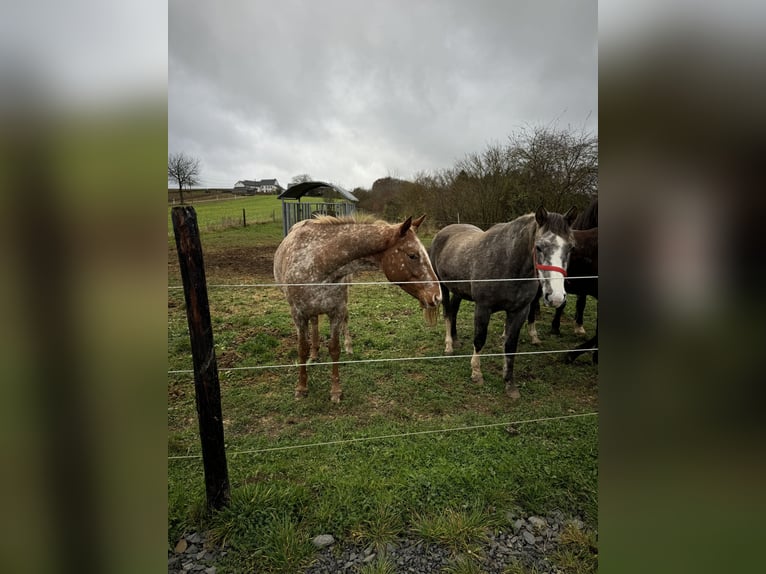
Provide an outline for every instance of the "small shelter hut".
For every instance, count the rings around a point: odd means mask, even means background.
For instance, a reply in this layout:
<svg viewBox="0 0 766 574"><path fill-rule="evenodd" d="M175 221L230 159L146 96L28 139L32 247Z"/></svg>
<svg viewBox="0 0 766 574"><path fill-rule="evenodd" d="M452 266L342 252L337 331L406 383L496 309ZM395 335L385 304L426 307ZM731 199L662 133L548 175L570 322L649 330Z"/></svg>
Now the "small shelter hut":
<svg viewBox="0 0 766 574"><path fill-rule="evenodd" d="M340 216L351 215L355 213L358 200L353 194L339 186L319 181L309 181L292 185L278 196L282 203L283 236L286 236L292 226L299 221L312 218L316 215L325 215ZM301 201L302 198L308 198L308 201Z"/></svg>

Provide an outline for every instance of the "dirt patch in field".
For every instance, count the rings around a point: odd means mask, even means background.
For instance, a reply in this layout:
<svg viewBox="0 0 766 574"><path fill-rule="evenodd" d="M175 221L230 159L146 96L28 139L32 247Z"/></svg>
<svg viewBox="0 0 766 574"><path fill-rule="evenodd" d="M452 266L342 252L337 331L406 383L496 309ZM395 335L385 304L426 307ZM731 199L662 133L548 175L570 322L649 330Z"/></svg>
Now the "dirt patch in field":
<svg viewBox="0 0 766 574"><path fill-rule="evenodd" d="M231 247L223 249L216 249L205 251L204 255L206 275L208 282L221 282L221 280L234 278L244 281L273 281L273 262L276 246L260 246L258 247ZM180 275L177 252L174 248L169 250L168 261L169 276L176 276Z"/></svg>
<svg viewBox="0 0 766 574"><path fill-rule="evenodd" d="M232 247L225 250L214 251L206 256L206 267L210 270L207 272L225 275L248 275L256 277L273 277L273 263L276 247L240 248Z"/></svg>

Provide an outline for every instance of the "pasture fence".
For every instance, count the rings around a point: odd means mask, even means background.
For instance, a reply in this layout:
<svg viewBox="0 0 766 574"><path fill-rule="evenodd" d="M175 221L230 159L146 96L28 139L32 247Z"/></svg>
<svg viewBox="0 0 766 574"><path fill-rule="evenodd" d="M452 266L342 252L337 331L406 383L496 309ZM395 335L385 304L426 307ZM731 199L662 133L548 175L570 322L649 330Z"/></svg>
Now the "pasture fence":
<svg viewBox="0 0 766 574"><path fill-rule="evenodd" d="M426 281L415 281L399 282L395 284L388 281L360 281L356 282L294 283L287 284L277 283L218 284L208 285L209 288L279 288L289 286L327 286L334 285L357 286L395 286L399 284L422 283ZM337 365L344 365L389 362L471 358L473 355L456 355L415 356L337 361ZM221 368L219 372L231 372L253 370L296 368L302 366L300 363L262 365ZM519 351L512 353L483 353L481 357L497 357L570 353L576 349L563 349L559 350ZM537 281L536 277L529 278L477 279L472 282L492 282ZM191 369L179 369L175 370L168 370L168 375L187 374L195 372ZM305 365L312 366L332 365L332 362L312 362ZM570 279L597 279L599 276L584 276ZM168 286L169 291L183 289L183 286ZM443 283L457 283L469 280L450 280ZM588 350L598 351L597 347Z"/></svg>
<svg viewBox="0 0 766 574"><path fill-rule="evenodd" d="M183 282L182 286L169 286L168 291L184 289L194 368L169 370L167 375L174 375L194 373L195 393L200 429L202 453L168 456L168 460L203 459L208 505L218 508L228 503L229 493L227 458L223 436L220 390L218 372L228 372L301 367L299 363L268 365L259 365L218 369L216 363L209 309L207 288L280 288L288 285L275 283L219 284L207 285L195 210L192 206L172 207L173 226ZM547 417L381 435L230 452L230 456L254 454L427 435L432 434L474 430L597 416L597 411ZM469 358L473 355L438 355L427 356L397 357L338 361L338 364L363 364L402 361L415 361ZM370 285L395 285L387 281L362 281L349 283L319 283L289 284L302 286L321 285L345 285L349 286ZM514 356L568 353L575 349L514 352ZM473 280L491 282L514 281L537 281L537 277ZM508 353L485 353L486 357L506 357ZM311 362L311 366L332 365L332 362ZM598 276L570 278L571 279L592 279ZM422 283L422 280L402 283ZM446 283L455 283L461 280L453 280Z"/></svg>
<svg viewBox="0 0 766 574"><path fill-rule="evenodd" d="M390 286L409 284L427 283L428 281L422 280L417 281L402 281L394 283L387 281L332 282L314 283L255 283L233 284L213 284L206 286L209 288L259 288L274 287L279 288L293 286L329 286L333 285L358 286L371 286L375 285ZM443 283L459 283L470 282L474 283L495 282L537 281L537 277L526 277L524 278L479 279L461 279L440 281ZM595 275L588 276L568 277L567 280L597 279L599 277ZM184 288L183 286L168 286L168 290L180 290Z"/></svg>
<svg viewBox="0 0 766 574"><path fill-rule="evenodd" d="M589 412L549 417L545 417L466 426L406 432L366 437L359 437L293 445L228 452L230 456L234 456L250 454L262 454L272 452L329 446L409 437L463 431L471 431L489 428L505 427L509 429L517 425L555 421L569 419L597 416L598 412ZM180 455L169 456L167 460L185 460L201 458L201 454Z"/></svg>
<svg viewBox="0 0 766 574"><path fill-rule="evenodd" d="M268 365L257 365L253 366L221 368L218 372L230 372L287 368L296 368L302 366L312 367L315 366L364 364L392 362L397 362L427 360L462 359L469 358L473 355L456 355L451 355L418 356L404 357L396 357L369 359L361 359L331 362L311 362L303 364L299 363ZM527 351L519 351L512 353L482 353L482 357L529 356L534 355L569 353L575 349L565 349L563 350ZM169 370L168 375L186 374L193 373L194 369L181 369L177 370ZM592 350L598 350L595 346Z"/></svg>
<svg viewBox="0 0 766 574"><path fill-rule="evenodd" d="M220 509L231 501L221 408L220 389L209 306L204 263L196 214L194 207L174 207L171 214L185 295L187 319L194 366L195 395L204 468L207 503L210 508Z"/></svg>

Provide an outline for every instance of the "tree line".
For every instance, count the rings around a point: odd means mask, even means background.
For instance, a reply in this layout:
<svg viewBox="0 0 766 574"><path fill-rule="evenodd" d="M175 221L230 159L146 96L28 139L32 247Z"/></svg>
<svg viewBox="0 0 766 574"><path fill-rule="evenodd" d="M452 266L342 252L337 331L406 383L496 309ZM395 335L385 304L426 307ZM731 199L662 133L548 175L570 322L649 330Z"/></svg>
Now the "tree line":
<svg viewBox="0 0 766 574"><path fill-rule="evenodd" d="M490 144L481 152L467 154L452 167L430 173L420 172L410 181L389 177L376 180L371 189L356 188L353 192L359 200L359 208L391 221L427 212L429 223L439 226L457 222L471 223L485 229L498 222L508 221L541 205L552 211L564 212L573 205L582 211L598 194L598 138L585 132L576 133L566 130L538 127L524 130L509 137L505 144Z"/></svg>

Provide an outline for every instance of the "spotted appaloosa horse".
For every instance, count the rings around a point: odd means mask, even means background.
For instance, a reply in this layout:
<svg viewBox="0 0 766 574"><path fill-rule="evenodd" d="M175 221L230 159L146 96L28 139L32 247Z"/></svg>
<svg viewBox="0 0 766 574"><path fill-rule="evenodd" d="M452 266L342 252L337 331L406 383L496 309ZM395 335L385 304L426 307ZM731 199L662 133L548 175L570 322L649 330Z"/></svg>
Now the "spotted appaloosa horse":
<svg viewBox="0 0 766 574"><path fill-rule="evenodd" d="M483 384L479 353L486 342L488 325L491 314L500 311L506 311L504 380L507 394L516 400L520 395L513 378L514 355L516 351L520 330L539 285L542 284L544 301L549 305L558 306L565 300L564 282L572 241L570 226L575 216L575 209L571 208L565 215L549 213L541 206L536 212L521 216L510 222L497 224L485 232L473 225L459 224L448 225L437 233L430 248L430 257L441 283L446 333L445 338L445 353L452 353L456 330L456 319L461 301L467 299L475 302L473 354L471 361L473 383ZM529 280L505 281L486 281L520 278Z"/></svg>
<svg viewBox="0 0 766 574"><path fill-rule="evenodd" d="M427 253L416 234L417 229L424 219L425 215L413 221L409 218L401 224L345 218L325 217L303 221L293 226L276 251L274 261L274 274L276 282L281 285L291 309L291 315L298 331L299 379L295 392L295 398L304 398L308 392L306 362L309 355L309 322L323 313L329 316L330 323L329 352L333 363L331 397L332 402L339 402L342 396L337 362L340 354L339 335L348 318L347 308L348 286L345 280L350 274L367 269L381 269L389 280L417 299L426 311L426 317L434 320L441 298L441 290Z"/></svg>
<svg viewBox="0 0 766 574"><path fill-rule="evenodd" d="M319 353L319 316L315 316L310 319L310 351L309 362L317 360ZM353 350L352 341L348 325L348 314L346 314L346 318L342 326L344 338L344 349L347 354L353 354ZM346 276L340 280L341 282L350 283L352 277ZM348 298L348 286L346 286L345 305L347 308Z"/></svg>

